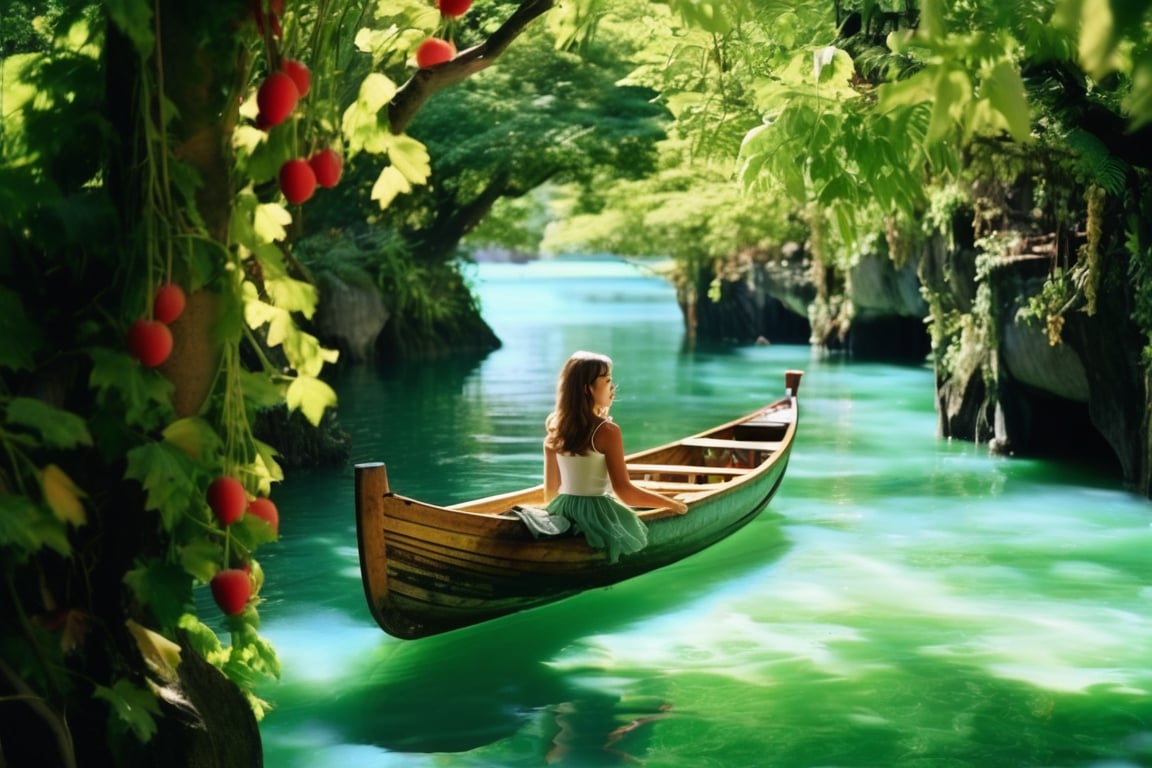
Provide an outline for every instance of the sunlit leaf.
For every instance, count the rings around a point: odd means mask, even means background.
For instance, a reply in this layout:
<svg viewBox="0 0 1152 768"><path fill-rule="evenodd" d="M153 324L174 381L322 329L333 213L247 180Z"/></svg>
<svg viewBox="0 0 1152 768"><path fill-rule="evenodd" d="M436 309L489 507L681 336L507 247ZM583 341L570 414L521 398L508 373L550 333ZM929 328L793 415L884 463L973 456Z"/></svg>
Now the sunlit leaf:
<svg viewBox="0 0 1152 768"><path fill-rule="evenodd" d="M80 527L86 523L86 517L82 499L86 495L78 488L67 474L55 464L48 464L41 473L41 483L45 501L58 520Z"/></svg>
<svg viewBox="0 0 1152 768"><path fill-rule="evenodd" d="M983 79L981 83L982 92L992 106L1003 118L1003 123L1010 134L1016 141L1023 142L1030 138L1030 112L1024 84L1017 68L1009 62L1002 60Z"/></svg>
<svg viewBox="0 0 1152 768"><path fill-rule="evenodd" d="M1081 63L1093 77L1102 78L1115 68L1116 64L1114 59L1115 43L1115 28L1111 0L1081 0L1080 28L1078 50Z"/></svg>
<svg viewBox="0 0 1152 768"><path fill-rule="evenodd" d="M335 392L329 385L320 379L308 376L298 376L289 386L286 395L287 405L290 410L300 410L314 427L319 425L325 409L336 405L337 399Z"/></svg>
<svg viewBox="0 0 1152 768"><path fill-rule="evenodd" d="M160 634L139 624L130 618L125 623L135 642L148 668L166 682L175 682L178 678L177 668L181 661L181 649L179 645Z"/></svg>
<svg viewBox="0 0 1152 768"><path fill-rule="evenodd" d="M971 83L966 73L958 69L948 69L937 78L931 117L926 138L928 142L943 141L954 135L959 122L959 118L967 108L971 100Z"/></svg>
<svg viewBox="0 0 1152 768"><path fill-rule="evenodd" d="M383 168L372 189L371 198L376 201L381 209L386 209L399 194L411 192L412 186L400 171L394 167L388 166Z"/></svg>
<svg viewBox="0 0 1152 768"><path fill-rule="evenodd" d="M265 286L277 307L292 312L300 312L307 318L311 318L316 308L317 298L317 292L315 286L309 283L291 278L283 278L269 279L265 280Z"/></svg>
<svg viewBox="0 0 1152 768"><path fill-rule="evenodd" d="M299 374L306 376L315 376L319 374L325 363L335 363L339 355L338 350L327 349L322 346L316 337L297 329L297 331L284 339L284 352L292 366Z"/></svg>
<svg viewBox="0 0 1152 768"><path fill-rule="evenodd" d="M284 240L287 235L286 228L291 224L292 216L284 206L278 203L265 203L257 206L253 221L255 232L260 241L268 243Z"/></svg>
<svg viewBox="0 0 1152 768"><path fill-rule="evenodd" d="M425 184L431 173L431 163L428 151L424 144L406 135L401 135L393 137L388 150L388 156L394 167L403 174L406 179L413 184Z"/></svg>
<svg viewBox="0 0 1152 768"><path fill-rule="evenodd" d="M387 129L381 124L378 114L392 99L397 89L395 83L380 73L370 73L361 84L357 100L346 109L342 118L342 132L345 138L349 159L362 149L376 153L383 151L383 147L379 144L382 135L387 133Z"/></svg>

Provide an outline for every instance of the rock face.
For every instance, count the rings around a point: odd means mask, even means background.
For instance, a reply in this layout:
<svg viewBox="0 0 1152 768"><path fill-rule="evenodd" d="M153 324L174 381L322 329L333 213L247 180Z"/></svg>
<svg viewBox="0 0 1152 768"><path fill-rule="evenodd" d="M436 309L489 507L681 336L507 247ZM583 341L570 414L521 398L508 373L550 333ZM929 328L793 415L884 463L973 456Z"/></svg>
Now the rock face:
<svg viewBox="0 0 1152 768"><path fill-rule="evenodd" d="M327 344L335 346L349 362L368 362L374 360L376 342L391 316L379 291L366 275L340 276L326 271L317 276L319 299L314 321L318 337Z"/></svg>
<svg viewBox="0 0 1152 768"><path fill-rule="evenodd" d="M1071 456L1115 466L1127 487L1146 496L1151 494L1146 381L1140 357L1145 340L1131 320L1133 302L1126 255L1117 253L1107 258L1093 315L1081 308L1065 310L1060 343L1050 344L1047 328L1020 320L1020 309L1040 292L1052 267L1051 257L1040 254L1008 259L980 271L969 223L957 217L951 244L942 237L930 239L899 268L883 253L863 257L844 281L852 298L851 327L842 345L854 358L890 360L923 360L931 354L934 330L939 435L988 444L993 452ZM693 279L696 302L684 301L686 321L702 340L748 343L759 340L800 343L809 326L799 324L816 298L810 262L797 247L784 254L742 254ZM708 290L721 298L717 303L708 298Z"/></svg>
<svg viewBox="0 0 1152 768"><path fill-rule="evenodd" d="M685 315L686 331L690 337L706 343L766 343L807 344L811 335L806 309L815 294L808 274L811 263L796 244L776 254L759 251L745 251L689 277L688 285L680 289L680 302Z"/></svg>
<svg viewBox="0 0 1152 768"><path fill-rule="evenodd" d="M847 343L850 354L859 359L901 361L924 360L930 351L930 338L926 323L930 309L921 294L916 260L910 259L898 267L886 254L874 253L863 256L853 268L849 277L853 310L853 319Z"/></svg>

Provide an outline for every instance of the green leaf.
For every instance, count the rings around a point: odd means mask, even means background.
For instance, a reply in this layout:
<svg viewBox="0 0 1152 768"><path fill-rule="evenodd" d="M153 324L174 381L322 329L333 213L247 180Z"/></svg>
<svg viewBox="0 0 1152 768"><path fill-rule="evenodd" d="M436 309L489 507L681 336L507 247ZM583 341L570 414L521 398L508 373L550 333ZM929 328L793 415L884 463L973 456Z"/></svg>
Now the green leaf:
<svg viewBox="0 0 1152 768"><path fill-rule="evenodd" d="M328 384L317 378L306 376L298 376L288 387L287 396L287 404L290 411L299 409L313 426L318 426L323 416L324 410L329 407L335 407L337 400L336 394Z"/></svg>
<svg viewBox="0 0 1152 768"><path fill-rule="evenodd" d="M194 462L200 462L217 451L221 445L220 437L209 423L198 417L187 417L174 422L164 429L162 435L166 441L173 445Z"/></svg>
<svg viewBox="0 0 1152 768"><path fill-rule="evenodd" d="M221 567L221 563L223 559L223 548L219 543L206 537L201 536L193 539L178 549L180 564L184 571L204 583L209 583Z"/></svg>
<svg viewBox="0 0 1152 768"><path fill-rule="evenodd" d="M83 419L75 414L55 407L39 399L23 397L16 397L10 401L6 410L6 419L8 423L25 427L35 432L46 447L58 449L69 449L79 446L92 446L92 438Z"/></svg>
<svg viewBox="0 0 1152 768"><path fill-rule="evenodd" d="M285 383L277 377L276 381L263 372L256 372L242 371L240 375L242 388L246 400L258 408L265 408L281 405L284 400Z"/></svg>
<svg viewBox="0 0 1152 768"><path fill-rule="evenodd" d="M147 443L130 450L127 455L128 463L124 477L139 481L146 492L145 509L159 511L164 530L170 531L176 526L182 516L192 510L205 509L205 502L198 492L197 475L197 464L176 445L167 441Z"/></svg>
<svg viewBox="0 0 1152 768"><path fill-rule="evenodd" d="M99 685L95 687L94 697L105 701L110 704L113 711L121 723L129 729L142 743L147 743L157 731L156 719L160 716L159 706L154 695L148 689L139 687L125 679L118 679L111 688Z"/></svg>
<svg viewBox="0 0 1152 768"><path fill-rule="evenodd" d="M89 379L90 386L96 391L99 402L105 407L114 407L118 401L125 411L125 420L128 424L148 430L158 428L172 417L172 394L175 386L157 371L145 368L127 354L115 352L102 348L96 348L89 351L93 364Z"/></svg>
<svg viewBox="0 0 1152 768"><path fill-rule="evenodd" d="M6 287L0 285L0 368L8 368L14 370L27 370L32 367L35 354L40 347L42 338L39 326L29 321L20 295Z"/></svg>
<svg viewBox="0 0 1152 768"><path fill-rule="evenodd" d="M7 552L14 551L25 555L33 553L40 549L43 542L36 529L36 521L41 515L38 506L27 497L8 494L0 494L0 547ZM22 563L27 557L21 556L16 559Z"/></svg>
<svg viewBox="0 0 1152 768"><path fill-rule="evenodd" d="M971 100L972 88L966 73L958 69L948 69L940 74L935 83L936 88L926 141L931 142L944 141L953 136L959 121L959 116L965 112Z"/></svg>
<svg viewBox="0 0 1152 768"><path fill-rule="evenodd" d="M138 563L134 569L125 574L124 582L132 591L137 600L150 608L162 627L172 627L188 609L192 602L192 577L179 565L158 559L152 559L146 562Z"/></svg>
<svg viewBox="0 0 1152 768"><path fill-rule="evenodd" d="M1003 123L1012 137L1019 142L1026 142L1030 137L1030 113L1024 83L1016 67L1008 61L1002 60L996 64L990 73L984 77L981 83L982 92L992 106L1003 118Z"/></svg>
<svg viewBox="0 0 1152 768"><path fill-rule="evenodd" d="M108 15L114 23L134 45L139 56L146 60L150 58L155 44L153 29L152 3L147 0L105 0L104 6Z"/></svg>

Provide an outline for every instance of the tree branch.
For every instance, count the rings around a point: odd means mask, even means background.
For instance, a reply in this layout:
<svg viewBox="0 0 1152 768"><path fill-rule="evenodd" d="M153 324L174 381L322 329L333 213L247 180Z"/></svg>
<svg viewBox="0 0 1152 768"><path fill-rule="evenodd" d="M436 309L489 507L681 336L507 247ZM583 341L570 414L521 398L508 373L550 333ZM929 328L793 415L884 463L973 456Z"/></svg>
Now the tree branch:
<svg viewBox="0 0 1152 768"><path fill-rule="evenodd" d="M527 25L555 6L555 0L524 0L516 11L486 41L461 52L452 60L436 66L418 70L397 92L389 106L389 116L390 130L395 134L403 133L411 120L428 98L441 89L462 81L491 65L506 49L511 42L523 32Z"/></svg>

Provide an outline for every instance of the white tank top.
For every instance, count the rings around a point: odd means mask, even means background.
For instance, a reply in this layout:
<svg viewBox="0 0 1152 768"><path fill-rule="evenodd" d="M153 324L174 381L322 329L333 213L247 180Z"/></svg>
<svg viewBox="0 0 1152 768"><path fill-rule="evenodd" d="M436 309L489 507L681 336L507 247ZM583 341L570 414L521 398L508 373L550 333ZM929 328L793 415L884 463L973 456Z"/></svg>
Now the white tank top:
<svg viewBox="0 0 1152 768"><path fill-rule="evenodd" d="M557 454L560 477L559 493L563 494L583 496L600 496L610 494L611 488L605 456L593 449L587 454ZM606 422L601 422L593 432L593 440L597 430Z"/></svg>

